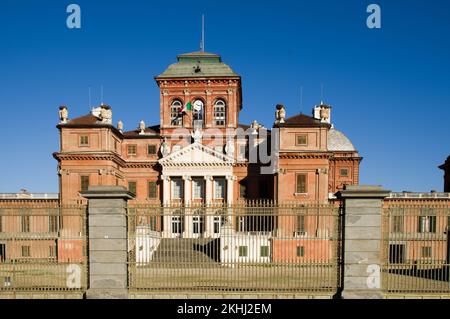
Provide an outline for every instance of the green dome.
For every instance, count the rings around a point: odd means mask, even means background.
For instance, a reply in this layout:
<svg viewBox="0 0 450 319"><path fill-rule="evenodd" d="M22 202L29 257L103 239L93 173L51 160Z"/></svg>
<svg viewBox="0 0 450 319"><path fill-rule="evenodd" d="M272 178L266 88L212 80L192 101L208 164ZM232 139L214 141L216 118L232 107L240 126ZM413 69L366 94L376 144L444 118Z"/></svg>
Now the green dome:
<svg viewBox="0 0 450 319"><path fill-rule="evenodd" d="M193 77L238 77L239 75L234 72L229 66L221 61L220 55L204 52L194 52L178 55L177 58L178 62L170 65L164 72L156 77L159 78Z"/></svg>

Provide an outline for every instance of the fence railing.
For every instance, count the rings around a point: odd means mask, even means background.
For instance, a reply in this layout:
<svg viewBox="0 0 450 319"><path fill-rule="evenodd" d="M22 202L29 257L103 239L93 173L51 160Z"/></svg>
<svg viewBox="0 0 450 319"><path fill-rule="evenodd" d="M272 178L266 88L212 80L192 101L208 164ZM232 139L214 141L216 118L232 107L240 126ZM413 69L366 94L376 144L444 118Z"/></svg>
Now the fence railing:
<svg viewBox="0 0 450 319"><path fill-rule="evenodd" d="M270 204L262 202L251 202L227 206L216 204L207 206L201 205L173 205L165 207L150 205L128 207L129 255L129 288L138 290L195 291L302 291L335 292L339 281L338 274L337 248L338 242L338 209L334 206L325 205L308 206L297 204Z"/></svg>
<svg viewBox="0 0 450 319"><path fill-rule="evenodd" d="M86 207L60 207L40 205L21 207L0 207L0 291L31 291L56 290L60 291L71 290L85 290L87 286L87 251L86 228Z"/></svg>
<svg viewBox="0 0 450 319"><path fill-rule="evenodd" d="M450 252L449 242L450 207L442 205L428 206L403 206L399 205L383 209L383 247L382 256L383 260L382 271L382 288L388 293L436 293L446 294L450 293L450 284L449 279L450 267L449 256Z"/></svg>

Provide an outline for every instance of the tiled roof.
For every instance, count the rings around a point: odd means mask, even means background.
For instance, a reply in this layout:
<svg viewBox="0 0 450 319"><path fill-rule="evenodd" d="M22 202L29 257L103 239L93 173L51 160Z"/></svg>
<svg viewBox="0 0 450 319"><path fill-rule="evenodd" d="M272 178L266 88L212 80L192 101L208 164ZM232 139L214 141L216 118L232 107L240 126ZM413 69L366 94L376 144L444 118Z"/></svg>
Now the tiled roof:
<svg viewBox="0 0 450 319"><path fill-rule="evenodd" d="M177 56L178 62L170 65L164 72L156 77L159 78L194 77L202 77L215 76L219 77L224 76L231 76L238 77L239 75L234 72L229 66L221 61L220 55L204 52L193 52L191 53L182 54Z"/></svg>
<svg viewBox="0 0 450 319"><path fill-rule="evenodd" d="M140 135L140 129L133 130L129 131L123 132L123 136L127 138L134 137L144 137L148 134L152 136L159 135L160 131L160 127L159 125L156 125L148 127L143 131L146 133L146 135Z"/></svg>
<svg viewBox="0 0 450 319"><path fill-rule="evenodd" d="M278 124L274 126L276 127L330 127L330 124L324 123L323 123L319 120L307 115L303 114L300 114L293 116L286 119L284 123Z"/></svg>
<svg viewBox="0 0 450 319"><path fill-rule="evenodd" d="M328 133L327 144L329 152L330 151L356 151L356 150L351 141L341 132L333 128L331 128Z"/></svg>
<svg viewBox="0 0 450 319"><path fill-rule="evenodd" d="M90 113L88 114L77 118L71 119L70 118L67 122L67 124L72 125L83 125L100 124L102 123L100 119Z"/></svg>

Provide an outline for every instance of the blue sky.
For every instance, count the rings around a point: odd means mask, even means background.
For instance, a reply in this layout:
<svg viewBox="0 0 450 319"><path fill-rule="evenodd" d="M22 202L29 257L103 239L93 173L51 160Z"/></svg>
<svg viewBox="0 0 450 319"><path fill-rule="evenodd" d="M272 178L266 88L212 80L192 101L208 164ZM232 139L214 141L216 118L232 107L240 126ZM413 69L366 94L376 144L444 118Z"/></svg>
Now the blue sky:
<svg viewBox="0 0 450 319"><path fill-rule="evenodd" d="M93 0L51 1L0 0L0 99L2 142L0 192L17 192L21 187L33 192L56 192L58 188L56 170L57 164L51 153L58 150L58 105L68 104L70 118L89 113L88 87L91 87L93 104L100 104L100 85L104 86L104 102L112 106L114 122L122 118L126 129L135 129L142 118L148 124L159 124L159 92L153 77L177 60L175 55L198 50L200 37L201 13L206 15L206 51L222 54L224 61L243 77L243 109L240 122L248 123L255 119L267 126L273 124L274 104L285 103L288 117L299 112L310 114L312 106L320 101L322 82L324 86L324 101L333 106L331 121L353 141L362 156L360 183L365 184L379 184L396 191L443 191L443 172L437 168L450 154L449 124L450 114L450 2L417 0L363 1L359 0L271 1L193 1ZM81 6L81 30L66 28L66 6L75 2ZM367 29L366 24L366 6L374 2L381 6L381 29ZM303 109L300 108L300 86L303 86Z"/></svg>

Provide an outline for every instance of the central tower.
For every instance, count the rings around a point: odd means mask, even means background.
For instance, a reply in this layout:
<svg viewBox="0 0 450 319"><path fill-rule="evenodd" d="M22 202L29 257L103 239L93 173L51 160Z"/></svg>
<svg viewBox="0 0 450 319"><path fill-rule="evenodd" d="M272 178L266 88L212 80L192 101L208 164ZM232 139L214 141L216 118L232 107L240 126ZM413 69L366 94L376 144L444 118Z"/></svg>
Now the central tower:
<svg viewBox="0 0 450 319"><path fill-rule="evenodd" d="M185 128L189 130L213 128L223 130L230 128L238 128L238 115L242 107L241 77L237 74L226 64L222 62L220 55L204 52L194 52L176 56L178 62L171 65L161 74L154 77L160 89L160 130L162 138L170 135L173 131L180 128Z"/></svg>

